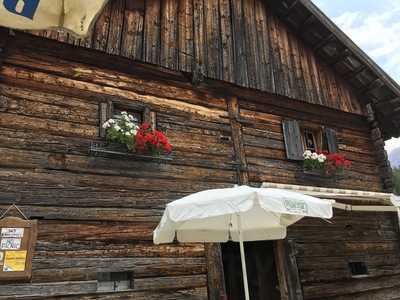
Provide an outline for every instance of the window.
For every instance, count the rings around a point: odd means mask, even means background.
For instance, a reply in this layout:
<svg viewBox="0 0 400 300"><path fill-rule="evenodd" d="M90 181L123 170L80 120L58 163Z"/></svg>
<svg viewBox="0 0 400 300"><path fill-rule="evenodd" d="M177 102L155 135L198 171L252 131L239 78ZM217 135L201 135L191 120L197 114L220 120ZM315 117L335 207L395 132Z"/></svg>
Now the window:
<svg viewBox="0 0 400 300"><path fill-rule="evenodd" d="M302 133L303 150L309 150L313 152L322 151L321 147L318 142L320 140L319 137L320 133L316 130L315 130L308 128L303 128Z"/></svg>
<svg viewBox="0 0 400 300"><path fill-rule="evenodd" d="M99 134L103 139L106 135L106 131L102 125L109 119L113 117L117 116L121 114L121 112L125 111L133 116L137 121L138 125L144 122L149 123L155 130L156 126L156 113L152 111L147 107L138 106L135 104L127 104L115 103L111 101L106 102L101 102L99 105Z"/></svg>
<svg viewBox="0 0 400 300"><path fill-rule="evenodd" d="M365 263L366 262L349 262L349 267L353 278L357 278L364 277L368 276L368 269Z"/></svg>
<svg viewBox="0 0 400 300"><path fill-rule="evenodd" d="M111 292L129 290L133 288L133 272L109 272L105 273L97 273L97 279L98 283L97 290L100 292Z"/></svg>
<svg viewBox="0 0 400 300"><path fill-rule="evenodd" d="M309 150L313 152L324 151L332 153L336 153L338 148L337 143L336 130L319 125L315 125L303 122L299 122L295 120L284 120L282 124L283 126L284 139L287 158L291 160L303 160L303 154L305 150Z"/></svg>
<svg viewBox="0 0 400 300"><path fill-rule="evenodd" d="M134 123L137 125L141 125L139 124L143 123L143 112L136 110L131 109L127 109L123 107L119 106L114 106L113 113L113 118L121 116L121 113L125 111L126 112L134 117Z"/></svg>

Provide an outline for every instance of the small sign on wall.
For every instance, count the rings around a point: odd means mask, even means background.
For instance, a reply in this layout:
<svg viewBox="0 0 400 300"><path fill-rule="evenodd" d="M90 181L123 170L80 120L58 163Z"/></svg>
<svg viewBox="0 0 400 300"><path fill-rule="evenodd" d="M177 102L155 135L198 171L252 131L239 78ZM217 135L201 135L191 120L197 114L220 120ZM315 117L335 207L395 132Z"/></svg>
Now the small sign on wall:
<svg viewBox="0 0 400 300"><path fill-rule="evenodd" d="M0 218L0 281L15 282L25 282L31 280L32 268L32 259L37 236L37 220L28 220L22 212L15 206L12 206L17 209L24 218L24 219L16 217L7 217L5 216L10 209L7 210Z"/></svg>

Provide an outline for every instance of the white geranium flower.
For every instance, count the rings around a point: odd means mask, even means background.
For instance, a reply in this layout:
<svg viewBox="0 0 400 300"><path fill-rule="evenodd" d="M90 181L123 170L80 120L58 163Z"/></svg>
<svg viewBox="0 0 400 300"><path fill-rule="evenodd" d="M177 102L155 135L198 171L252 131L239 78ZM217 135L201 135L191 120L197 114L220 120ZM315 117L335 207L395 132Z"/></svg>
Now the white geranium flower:
<svg viewBox="0 0 400 300"><path fill-rule="evenodd" d="M318 154L314 152L311 154L311 159L315 160L318 159Z"/></svg>
<svg viewBox="0 0 400 300"><path fill-rule="evenodd" d="M304 158L309 159L310 158L312 153L310 152L312 151L306 150L303 155Z"/></svg>
<svg viewBox="0 0 400 300"><path fill-rule="evenodd" d="M114 129L118 131L122 130L120 129L122 128L118 125L114 125Z"/></svg>
<svg viewBox="0 0 400 300"><path fill-rule="evenodd" d="M115 122L115 120L113 119L111 119L107 121L111 124L114 124Z"/></svg>
<svg viewBox="0 0 400 300"><path fill-rule="evenodd" d="M122 115L127 115L127 112L126 111L122 111L121 114Z"/></svg>
<svg viewBox="0 0 400 300"><path fill-rule="evenodd" d="M105 129L109 128L110 127L110 123L107 121L103 123L102 127Z"/></svg>
<svg viewBox="0 0 400 300"><path fill-rule="evenodd" d="M319 161L323 162L327 159L325 155L323 154L319 154L318 159Z"/></svg>

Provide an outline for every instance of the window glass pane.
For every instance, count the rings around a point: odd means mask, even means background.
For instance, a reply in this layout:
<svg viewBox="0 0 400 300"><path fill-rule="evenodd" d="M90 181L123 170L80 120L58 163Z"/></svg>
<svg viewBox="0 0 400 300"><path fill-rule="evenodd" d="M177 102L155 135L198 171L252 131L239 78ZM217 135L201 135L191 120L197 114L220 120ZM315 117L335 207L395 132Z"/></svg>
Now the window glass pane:
<svg viewBox="0 0 400 300"><path fill-rule="evenodd" d="M143 122L142 117L142 112L128 109L126 109L119 107L115 107L114 110L114 117L116 117L120 116L122 112L126 112L134 117L134 123L138 125L139 125Z"/></svg>
<svg viewBox="0 0 400 300"><path fill-rule="evenodd" d="M316 138L314 132L311 131L305 128L303 137L304 141L304 146L305 150L309 150L313 152L315 152L319 149L317 149Z"/></svg>

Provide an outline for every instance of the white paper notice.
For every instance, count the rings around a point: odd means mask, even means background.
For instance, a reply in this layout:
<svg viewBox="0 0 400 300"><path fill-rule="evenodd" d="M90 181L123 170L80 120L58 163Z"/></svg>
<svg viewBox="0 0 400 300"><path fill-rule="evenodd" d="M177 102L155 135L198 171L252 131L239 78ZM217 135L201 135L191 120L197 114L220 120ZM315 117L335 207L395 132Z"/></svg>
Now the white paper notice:
<svg viewBox="0 0 400 300"><path fill-rule="evenodd" d="M19 238L2 238L0 244L0 249L3 250L16 250L20 249L21 245L21 239Z"/></svg>
<svg viewBox="0 0 400 300"><path fill-rule="evenodd" d="M22 238L24 233L24 228L2 228L1 231L1 237L4 238Z"/></svg>

